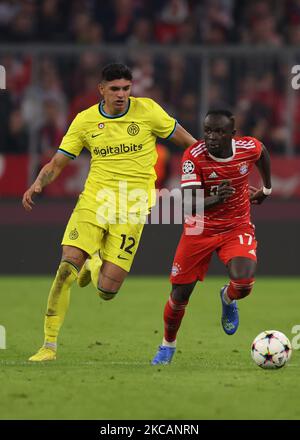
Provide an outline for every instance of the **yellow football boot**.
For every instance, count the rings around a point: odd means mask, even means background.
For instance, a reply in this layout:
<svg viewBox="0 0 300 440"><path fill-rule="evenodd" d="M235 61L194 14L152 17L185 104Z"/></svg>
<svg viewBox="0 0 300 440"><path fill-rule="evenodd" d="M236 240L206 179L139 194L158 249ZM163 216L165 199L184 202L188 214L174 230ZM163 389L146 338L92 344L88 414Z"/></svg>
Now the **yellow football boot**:
<svg viewBox="0 0 300 440"><path fill-rule="evenodd" d="M49 361L56 360L56 351L50 348L44 346L40 348L37 353L29 358L29 361L36 362Z"/></svg>

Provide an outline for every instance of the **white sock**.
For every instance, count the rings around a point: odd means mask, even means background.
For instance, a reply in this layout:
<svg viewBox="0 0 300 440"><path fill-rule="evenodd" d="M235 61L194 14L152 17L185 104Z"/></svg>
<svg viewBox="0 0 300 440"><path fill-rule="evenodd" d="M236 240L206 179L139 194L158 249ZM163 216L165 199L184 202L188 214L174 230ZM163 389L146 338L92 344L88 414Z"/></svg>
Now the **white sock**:
<svg viewBox="0 0 300 440"><path fill-rule="evenodd" d="M171 342L165 340L165 338L163 338L162 345L162 346L173 347L171 348L176 348L176 340L175 340Z"/></svg>
<svg viewBox="0 0 300 440"><path fill-rule="evenodd" d="M44 346L45 348L49 348L56 351L57 347L57 344L56 343L46 342L45 341Z"/></svg>
<svg viewBox="0 0 300 440"><path fill-rule="evenodd" d="M228 305L232 303L234 301L230 299L227 294L228 286L227 286L223 293L223 298L224 302Z"/></svg>

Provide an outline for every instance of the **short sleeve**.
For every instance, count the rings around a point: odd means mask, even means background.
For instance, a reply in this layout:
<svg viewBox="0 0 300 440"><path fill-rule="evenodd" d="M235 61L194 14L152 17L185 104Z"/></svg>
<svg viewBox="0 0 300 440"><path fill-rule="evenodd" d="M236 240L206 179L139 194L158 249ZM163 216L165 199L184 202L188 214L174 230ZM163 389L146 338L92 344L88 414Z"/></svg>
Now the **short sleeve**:
<svg viewBox="0 0 300 440"><path fill-rule="evenodd" d="M166 139L170 138L175 131L177 125L177 121L173 117L169 116L167 112L158 104L155 101L151 100L150 101L152 105L151 114L151 126L152 132L155 136L160 137Z"/></svg>
<svg viewBox="0 0 300 440"><path fill-rule="evenodd" d="M257 139L253 137L247 137L248 143L250 143L250 145L254 143L254 148L248 150L251 151L251 159L254 163L255 162L260 158L262 151L262 142Z"/></svg>
<svg viewBox="0 0 300 440"><path fill-rule="evenodd" d="M181 187L183 188L187 186L201 186L202 184L201 176L196 163L196 159L190 154L190 148L188 148L184 153L182 159ZM195 146L194 144L193 147Z"/></svg>
<svg viewBox="0 0 300 440"><path fill-rule="evenodd" d="M67 132L63 138L61 143L58 149L58 151L73 159L75 159L81 152L84 146L83 142L84 132L82 118L80 112L74 119L69 127Z"/></svg>
<svg viewBox="0 0 300 440"><path fill-rule="evenodd" d="M257 140L256 141L256 148L254 161L256 161L260 158L262 151L262 142L261 142Z"/></svg>

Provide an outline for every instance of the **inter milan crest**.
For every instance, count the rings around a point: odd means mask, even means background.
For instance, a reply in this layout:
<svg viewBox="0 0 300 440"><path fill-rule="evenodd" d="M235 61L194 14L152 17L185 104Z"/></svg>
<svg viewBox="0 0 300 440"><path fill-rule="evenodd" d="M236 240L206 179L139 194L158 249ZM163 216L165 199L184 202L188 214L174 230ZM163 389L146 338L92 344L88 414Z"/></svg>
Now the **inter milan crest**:
<svg viewBox="0 0 300 440"><path fill-rule="evenodd" d="M193 172L195 168L194 163L192 161L188 160L187 160L183 163L182 168L182 170L184 174L189 174Z"/></svg>
<svg viewBox="0 0 300 440"><path fill-rule="evenodd" d="M128 127L127 130L128 134L132 136L136 136L139 133L140 129L138 125L136 123L132 122Z"/></svg>
<svg viewBox="0 0 300 440"><path fill-rule="evenodd" d="M99 123L98 126L99 129L103 129L104 127L104 123Z"/></svg>
<svg viewBox="0 0 300 440"><path fill-rule="evenodd" d="M76 228L70 232L69 236L70 240L76 240L78 238L79 234Z"/></svg>

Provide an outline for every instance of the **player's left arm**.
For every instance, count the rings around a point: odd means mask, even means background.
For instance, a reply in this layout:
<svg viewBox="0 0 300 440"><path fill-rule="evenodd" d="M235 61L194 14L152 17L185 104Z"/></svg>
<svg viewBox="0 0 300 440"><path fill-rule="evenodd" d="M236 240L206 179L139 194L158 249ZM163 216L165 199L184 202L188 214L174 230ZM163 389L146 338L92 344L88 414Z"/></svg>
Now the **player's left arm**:
<svg viewBox="0 0 300 440"><path fill-rule="evenodd" d="M259 158L255 163L258 170L263 181L263 186L260 190L250 185L250 198L251 204L260 204L270 195L272 191L271 178L271 163L270 156L265 146L262 143L262 149L261 154Z"/></svg>
<svg viewBox="0 0 300 440"><path fill-rule="evenodd" d="M172 142L181 147L186 148L192 145L198 141L178 123L177 124L176 128L172 136L168 139Z"/></svg>
<svg viewBox="0 0 300 440"><path fill-rule="evenodd" d="M189 133L172 117L157 103L153 99L145 98L147 106L149 104L149 119L152 133L157 137L170 140L172 142L181 147L186 148L192 145L197 142L195 138Z"/></svg>

